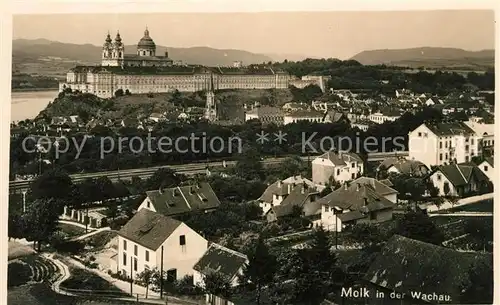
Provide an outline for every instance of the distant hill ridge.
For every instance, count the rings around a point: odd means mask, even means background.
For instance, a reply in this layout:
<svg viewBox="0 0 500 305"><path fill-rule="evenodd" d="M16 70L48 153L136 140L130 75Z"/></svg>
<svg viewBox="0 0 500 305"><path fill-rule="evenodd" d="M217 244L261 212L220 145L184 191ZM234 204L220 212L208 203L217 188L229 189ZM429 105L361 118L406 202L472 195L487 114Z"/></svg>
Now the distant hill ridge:
<svg viewBox="0 0 500 305"><path fill-rule="evenodd" d="M441 64L444 66L454 65L473 66L494 66L495 50L469 51L457 48L423 47L418 48L398 49L384 49L363 51L350 58L366 65L375 65L379 64L398 65L410 64L410 66L416 65L427 66L438 66Z"/></svg>
<svg viewBox="0 0 500 305"><path fill-rule="evenodd" d="M14 59L27 57L33 59L40 57L58 57L85 62L99 63L101 59L101 53L102 47L90 44L76 44L56 42L44 39L29 40L25 39L17 39L13 41L13 57ZM174 60L180 60L185 63L207 65L230 65L235 61L241 61L246 64L252 64L273 61L272 57L262 54L258 54L242 50L224 49L217 49L201 46L197 47L181 48L157 46L157 54L162 55L168 50L170 58ZM136 45L125 45L126 54L135 54L136 49Z"/></svg>

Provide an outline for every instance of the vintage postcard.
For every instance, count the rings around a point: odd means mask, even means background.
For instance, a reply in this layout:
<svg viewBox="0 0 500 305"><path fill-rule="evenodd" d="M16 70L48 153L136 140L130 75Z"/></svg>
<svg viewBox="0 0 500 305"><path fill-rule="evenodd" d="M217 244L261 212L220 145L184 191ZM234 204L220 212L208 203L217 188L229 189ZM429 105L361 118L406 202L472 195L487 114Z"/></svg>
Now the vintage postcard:
<svg viewBox="0 0 500 305"><path fill-rule="evenodd" d="M9 31L10 88L8 214L7 304L11 305L104 304L318 305L323 304L493 304L493 266L494 188L498 175L494 161L495 131L495 13L493 7L480 9L353 10L282 11L255 6L252 11L172 11L166 4L149 11L113 11L117 3L99 6L94 10L15 11Z"/></svg>

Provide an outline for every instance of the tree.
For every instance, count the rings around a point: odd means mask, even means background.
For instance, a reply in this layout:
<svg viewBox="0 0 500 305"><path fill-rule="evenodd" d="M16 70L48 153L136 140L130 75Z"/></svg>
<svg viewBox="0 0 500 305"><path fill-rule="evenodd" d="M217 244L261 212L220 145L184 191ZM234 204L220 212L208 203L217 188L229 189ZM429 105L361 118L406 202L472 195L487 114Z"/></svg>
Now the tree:
<svg viewBox="0 0 500 305"><path fill-rule="evenodd" d="M323 300L330 291L341 285L345 277L342 270L337 265L337 259L336 254L331 251L332 245L327 232L322 227L318 227L313 231L312 240L308 248L299 250L299 256L302 262L301 267L298 268L299 273L294 275L296 282L294 291L296 301L303 302L310 304L317 304Z"/></svg>
<svg viewBox="0 0 500 305"><path fill-rule="evenodd" d="M203 278L204 285L203 289L205 293L211 295L212 304L215 304L213 296L220 297L226 299L230 297L231 291L231 284L229 279L221 273L216 271L212 271L204 275Z"/></svg>
<svg viewBox="0 0 500 305"><path fill-rule="evenodd" d="M24 234L25 227L24 220L22 216L15 212L11 212L11 209L9 209L8 228L8 236L9 240L12 238L22 238Z"/></svg>
<svg viewBox="0 0 500 305"><path fill-rule="evenodd" d="M461 283L461 288L462 294L460 298L462 303L467 304L492 304L493 298L493 267L491 261L474 261L470 267L467 279Z"/></svg>
<svg viewBox="0 0 500 305"><path fill-rule="evenodd" d="M377 226L371 224L365 223L361 223L353 226L351 230L351 235L353 239L357 241L365 247L370 248L376 246L380 243L385 240L384 236L380 235L382 234Z"/></svg>
<svg viewBox="0 0 500 305"><path fill-rule="evenodd" d="M71 179L67 173L58 169L54 169L46 172L37 178L33 183L30 188L30 194L33 199L48 199L52 198L57 199L66 200L71 198L73 188L73 184Z"/></svg>
<svg viewBox="0 0 500 305"><path fill-rule="evenodd" d="M269 253L268 247L264 241L260 236L255 247L248 256L248 263L244 267L243 276L241 280L242 284L247 284L248 280L256 289L257 294L256 297L256 304L260 305L261 293L263 288L273 282L275 271L276 273L276 260L275 256Z"/></svg>
<svg viewBox="0 0 500 305"><path fill-rule="evenodd" d="M36 199L27 209L24 219L26 227L26 238L35 242L38 244L38 251L41 251L42 242L48 241L51 236L57 229L58 224L59 212L64 203L58 200L52 198L50 199Z"/></svg>
<svg viewBox="0 0 500 305"><path fill-rule="evenodd" d="M234 171L236 175L246 180L261 179L263 178L263 167L261 162L261 158L258 152L253 149L249 149L241 155L234 168Z"/></svg>
<svg viewBox="0 0 500 305"><path fill-rule="evenodd" d="M124 93L123 89L119 88L121 89L116 90L114 94L115 97L120 97L124 95Z"/></svg>
<svg viewBox="0 0 500 305"><path fill-rule="evenodd" d="M438 245L441 245L444 240L444 235L431 219L426 215L421 212L410 212L405 214L397 223L394 233L413 239L419 240L421 241Z"/></svg>
<svg viewBox="0 0 500 305"><path fill-rule="evenodd" d="M153 278L155 271L151 269L147 268L140 273L136 275L136 280L141 284L146 287L146 294L145 296L147 300L148 296L149 287L153 279Z"/></svg>
<svg viewBox="0 0 500 305"><path fill-rule="evenodd" d="M146 184L148 189L150 190L152 189L167 188L179 185L182 181L175 171L169 168L165 167L157 170L152 176L147 179Z"/></svg>

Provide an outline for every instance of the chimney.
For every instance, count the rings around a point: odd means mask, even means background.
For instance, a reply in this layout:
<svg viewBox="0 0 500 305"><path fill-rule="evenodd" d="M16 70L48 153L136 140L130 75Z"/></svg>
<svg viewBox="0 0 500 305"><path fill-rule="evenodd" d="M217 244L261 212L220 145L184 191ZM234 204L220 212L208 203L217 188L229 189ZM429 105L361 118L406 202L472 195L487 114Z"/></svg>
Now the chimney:
<svg viewBox="0 0 500 305"><path fill-rule="evenodd" d="M347 182L345 182L344 185L344 189L347 190L348 188Z"/></svg>
<svg viewBox="0 0 500 305"><path fill-rule="evenodd" d="M190 186L190 194L194 194L195 192L194 187L192 186Z"/></svg>
<svg viewBox="0 0 500 305"><path fill-rule="evenodd" d="M161 186L160 185L158 192L160 193L158 194L163 194L163 190Z"/></svg>
<svg viewBox="0 0 500 305"><path fill-rule="evenodd" d="M277 182L277 186L279 189L282 185L282 182L283 181L279 180Z"/></svg>
<svg viewBox="0 0 500 305"><path fill-rule="evenodd" d="M286 193L290 194L292 189L292 185L290 184L288 184L288 192Z"/></svg>
<svg viewBox="0 0 500 305"><path fill-rule="evenodd" d="M360 186L358 182L356 185L356 191L359 191L360 190Z"/></svg>
<svg viewBox="0 0 500 305"><path fill-rule="evenodd" d="M301 188L301 194L305 194L305 187L304 184Z"/></svg>
<svg viewBox="0 0 500 305"><path fill-rule="evenodd" d="M375 179L373 178L369 181L371 181L371 184L374 188L375 186Z"/></svg>
<svg viewBox="0 0 500 305"><path fill-rule="evenodd" d="M172 191L172 196L176 197L175 196L177 195L176 188L173 188Z"/></svg>

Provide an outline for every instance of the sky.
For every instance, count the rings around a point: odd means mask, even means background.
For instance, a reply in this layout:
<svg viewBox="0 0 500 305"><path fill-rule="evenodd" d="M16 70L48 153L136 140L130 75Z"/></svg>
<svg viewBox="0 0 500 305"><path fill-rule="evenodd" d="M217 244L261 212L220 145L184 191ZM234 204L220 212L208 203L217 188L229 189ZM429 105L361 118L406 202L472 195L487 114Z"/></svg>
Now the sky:
<svg viewBox="0 0 500 305"><path fill-rule="evenodd" d="M36 39L41 38L68 43L102 45L108 30L114 35L119 30L125 44L136 44L142 36L146 26L157 45L172 47L182 47L205 46L221 49L237 49L266 54L293 54L316 57L347 59L364 50L383 49L394 49L418 47L451 47L474 51L494 48L494 11L467 10L453 11L434 10L432 11L421 11L309 12L280 12L236 13L164 13L142 14L64 14L42 15L14 15L13 20L13 38Z"/></svg>

